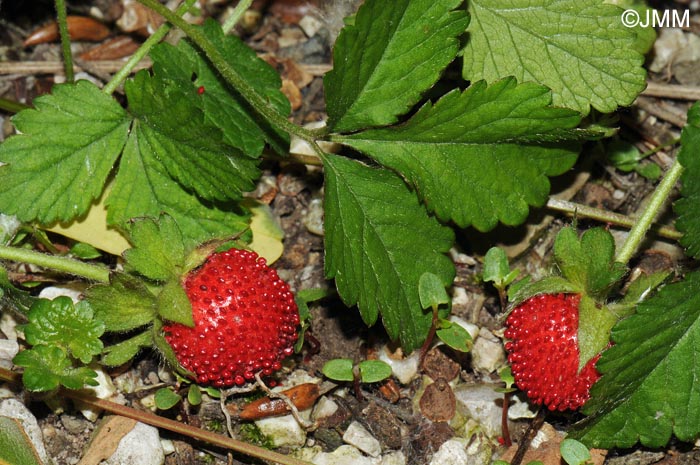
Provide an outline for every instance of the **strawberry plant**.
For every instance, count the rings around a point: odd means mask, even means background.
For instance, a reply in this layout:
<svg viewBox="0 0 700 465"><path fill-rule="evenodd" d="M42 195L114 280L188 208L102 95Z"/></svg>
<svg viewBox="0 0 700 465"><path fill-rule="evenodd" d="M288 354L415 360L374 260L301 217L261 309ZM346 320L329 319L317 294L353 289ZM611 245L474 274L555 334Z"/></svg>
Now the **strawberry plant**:
<svg viewBox="0 0 700 465"><path fill-rule="evenodd" d="M286 284L251 252L235 252L256 239L250 228L253 207L242 196L255 187L265 146L285 157L291 136L308 142L324 172L325 270L347 307L356 307L367 326L381 322L389 337L411 353L435 331L455 340L437 312L445 290L455 278L455 267L448 254L456 235L525 223L531 209L544 206L550 193L550 179L575 168L584 143L615 134L607 114L632 103L645 86L644 53L649 36L620 24L621 8L596 0L569 2L549 0L500 2L495 0L429 0L365 1L335 42L332 70L323 77L328 119L324 129L311 130L292 124L278 74L241 41L211 19L197 27L180 18L193 4L188 0L173 13L155 0L139 0L187 36L174 45L160 42L171 25L162 26L102 90L88 80L59 84L12 119L19 133L0 144L0 212L42 229L107 212L102 225L129 241L124 270L6 245L0 246L0 257L78 275L94 282L83 302L35 300L13 286L2 272L0 297L29 318L24 330L30 348L16 356L28 389L39 391L90 384L96 374L87 366L96 359L109 366L124 364L145 347L154 347L183 375L218 386L239 385L276 370L295 344L300 316ZM674 204L682 244L691 258L700 258L699 163L692 155L700 144L700 106L690 109L677 161L668 169L645 210L637 217L624 245L616 251L610 234L595 228L581 236L567 228L558 237L554 255L561 275L519 286L506 333L515 382L536 401L555 409L582 407L585 417L570 433L590 447L663 446L673 434L688 442L700 435L696 395L699 280L695 271L654 293L663 277L639 278L620 296L629 263L682 173L681 198ZM261 308L262 324L243 311L225 337L217 329L231 324L215 301L227 299L226 292L240 296L239 305ZM540 315L553 320L551 332L541 337L566 339L566 344L521 352L525 345L542 343L537 333ZM541 354L562 358L567 392L553 390L559 379L544 370ZM501 295L516 275L490 270ZM127 78L136 62L148 53L154 66ZM341 144L339 153L323 152L320 141ZM226 349L233 340L247 348L240 357ZM123 83L126 107L111 95ZM222 275L226 267L242 269L244 275ZM302 307L301 324L308 328L308 310ZM430 276L430 288L421 290L421 277ZM119 341L105 346L103 333ZM461 79L449 78L455 68Z"/></svg>

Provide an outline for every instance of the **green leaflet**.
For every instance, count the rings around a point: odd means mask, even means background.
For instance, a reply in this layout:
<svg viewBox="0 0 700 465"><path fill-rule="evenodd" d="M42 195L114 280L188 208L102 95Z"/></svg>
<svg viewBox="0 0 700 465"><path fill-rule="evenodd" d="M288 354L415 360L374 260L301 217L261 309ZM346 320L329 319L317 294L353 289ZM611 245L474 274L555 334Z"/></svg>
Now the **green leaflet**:
<svg viewBox="0 0 700 465"><path fill-rule="evenodd" d="M79 81L73 84L61 84L54 86L52 94L39 97L34 100L35 109L24 110L16 115L13 120L21 134L9 138L0 145L0 162L7 164L0 167L0 211L9 214L15 214L23 221L37 221L46 224L58 221L68 221L85 213L92 202L100 196L107 178L125 143L131 119L115 100L101 92L95 85L87 81Z"/></svg>
<svg viewBox="0 0 700 465"><path fill-rule="evenodd" d="M24 331L27 342L33 346L42 345L59 347L86 364L102 351L103 344L100 338L105 330L104 322L94 318L93 310L87 302L83 301L74 305L70 297L60 296L53 300L39 299L33 304L28 316L30 322L24 326Z"/></svg>
<svg viewBox="0 0 700 465"><path fill-rule="evenodd" d="M334 139L364 152L382 164L397 171L413 185L428 207L443 221L451 220L461 227L472 225L482 231L490 230L500 221L508 225L518 225L526 219L530 205L539 206L546 202L550 186L547 176L562 174L575 163L579 147L577 143L567 144L561 141L591 137L574 129L580 119L578 113L570 110L550 107L551 97L549 90L533 83L519 84L509 77L488 86L483 81L475 83L462 93L456 90L447 94L434 104L427 103L406 123L396 127L369 130L346 136L338 136ZM549 142L559 138L559 143Z"/></svg>
<svg viewBox="0 0 700 465"><path fill-rule="evenodd" d="M207 60L186 40L180 40L175 47L164 42L154 48L150 54L154 62L154 69L156 76L175 81L193 97L196 105L203 110L208 123L216 126L222 131L225 142L240 149L248 156L256 157L260 155L266 141L278 152L286 154L288 146L288 136L283 132L271 128L253 112L247 103L226 84ZM290 111L290 103L280 90L281 82L280 77L274 69L260 58L236 36L224 35L220 25L212 20L207 20L201 28L207 37L236 67L236 71L262 96L281 113L287 115ZM200 86L204 88L201 95L194 95Z"/></svg>
<svg viewBox="0 0 700 465"><path fill-rule="evenodd" d="M533 81L552 88L554 105L568 107L588 115L591 106L604 113L612 112L619 106L630 105L645 86L645 72L643 68L643 56L635 50L636 38L634 31L625 27L621 21L622 9L599 0L584 0L573 2L566 0L468 0L468 7L472 20L468 33L468 42L464 50L464 79L493 81L508 76L515 76L520 82Z"/></svg>
<svg viewBox="0 0 700 465"><path fill-rule="evenodd" d="M139 137L142 131L141 122L137 120L125 147L114 186L106 202L108 206L107 223L115 225L123 225L132 218L144 216L157 217L165 212L174 218L185 239L200 242L216 237L232 235L248 227L248 216L237 207L227 203L204 203L196 196L186 191L170 177L166 169L147 144L141 144Z"/></svg>
<svg viewBox="0 0 700 465"><path fill-rule="evenodd" d="M24 385L28 390L38 392L49 391L57 388L62 385L70 389L80 389L87 385L97 385L96 374L93 370L85 367L73 368L71 361L65 352L60 347L44 345L42 344L20 352L13 358L13 363L18 366L24 367L22 378Z"/></svg>
<svg viewBox="0 0 700 465"><path fill-rule="evenodd" d="M576 425L570 435L589 446L602 448L631 447L638 441L649 448L665 445L673 433L682 441L694 441L700 433L700 386L697 382L700 372L700 362L697 356L697 349L700 343L700 272L689 273L685 281L666 286L654 296L638 306L637 313L619 322L612 330L613 346L604 352L596 367L604 375L592 388L590 401L584 406L584 413L591 415Z"/></svg>
<svg viewBox="0 0 700 465"><path fill-rule="evenodd" d="M136 139L141 152L147 152L157 160L170 176L185 188L194 191L200 198L211 201L238 200L243 192L254 188L253 180L259 175L256 165L256 161L244 156L222 142L220 131L206 122L203 114L192 100L197 98L185 92L177 85L169 81L152 77L145 71L141 71L134 78L126 83L125 88L129 102L129 110L136 118L130 137Z"/></svg>
<svg viewBox="0 0 700 465"><path fill-rule="evenodd" d="M3 416L0 416L0 464L23 465L44 465L41 459L19 420Z"/></svg>
<svg viewBox="0 0 700 465"><path fill-rule="evenodd" d="M329 118L328 126L338 132L348 132L368 127L394 124L400 115L406 113L437 80L444 69L456 56L459 44L457 39L464 31L469 21L465 11L454 11L461 4L461 0L397 0L388 2L381 0L367 0L356 13L354 25L346 27L342 30L334 46L334 68L323 78Z"/></svg>
<svg viewBox="0 0 700 465"><path fill-rule="evenodd" d="M687 248L687 254L695 258L700 258L700 158L698 154L700 147L700 103L695 103L688 112L687 124L683 129L681 136L681 149L678 155L678 160L684 168L681 180L681 198L675 202L674 208L678 216L676 223L677 229L685 234L679 242Z"/></svg>
<svg viewBox="0 0 700 465"><path fill-rule="evenodd" d="M428 215L415 196L400 178L390 171L368 167L358 162L328 154L324 159L326 181L325 204L326 276L335 278L337 288L344 302L349 305L358 304L363 320L369 325L374 324L380 314L390 338L399 340L404 350L409 352L420 345L427 335L431 322L431 314L422 310L418 289L420 276L427 271L436 274L445 286L452 282L454 271L453 265L445 255L453 240L453 232Z"/></svg>

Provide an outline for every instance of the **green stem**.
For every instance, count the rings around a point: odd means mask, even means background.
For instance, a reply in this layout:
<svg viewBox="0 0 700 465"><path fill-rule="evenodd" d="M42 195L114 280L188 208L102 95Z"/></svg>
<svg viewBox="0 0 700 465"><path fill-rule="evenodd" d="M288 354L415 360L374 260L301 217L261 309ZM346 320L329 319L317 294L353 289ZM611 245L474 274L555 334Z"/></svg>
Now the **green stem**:
<svg viewBox="0 0 700 465"><path fill-rule="evenodd" d="M233 86L248 103L264 118L274 126L278 127L290 134L294 134L307 141L312 141L313 137L311 133L289 121L281 114L265 99L258 94L255 90L235 69L200 29L188 23L155 0L137 0L142 4L164 17L168 21L180 29L200 48L226 81Z"/></svg>
<svg viewBox="0 0 700 465"><path fill-rule="evenodd" d="M30 106L19 102L3 98L0 98L0 110L9 111L7 112L17 113L25 109L31 108Z"/></svg>
<svg viewBox="0 0 700 465"><path fill-rule="evenodd" d="M73 62L71 50L71 42L67 22L67 13L65 0L55 0L55 4L57 15L57 20L59 31L64 63L66 81L70 82L74 81L74 77Z"/></svg>
<svg viewBox="0 0 700 465"><path fill-rule="evenodd" d="M669 196L674 186L682 174L683 168L676 159L663 178L657 187L648 204L629 233L625 242L617 254L616 261L625 264L627 264L641 243L656 217L661 210Z"/></svg>
<svg viewBox="0 0 700 465"><path fill-rule="evenodd" d="M103 266L86 263L81 261L66 257L50 255L27 249L4 246L0 245L0 259L8 260L36 265L42 267L83 277L90 280L107 283L109 282L109 269Z"/></svg>
<svg viewBox="0 0 700 465"><path fill-rule="evenodd" d="M108 95L112 94L116 89L131 73L137 65L150 51L157 44L165 37L172 27L170 23L164 23L149 37L129 59L126 63L112 78L103 88L103 92ZM181 16L189 10L196 0L187 0L174 11L176 15Z"/></svg>
<svg viewBox="0 0 700 465"><path fill-rule="evenodd" d="M251 5L253 0L240 0L236 7L234 9L229 17L222 26L222 30L223 30L225 34L229 33L235 26L239 21L243 14L249 9Z"/></svg>

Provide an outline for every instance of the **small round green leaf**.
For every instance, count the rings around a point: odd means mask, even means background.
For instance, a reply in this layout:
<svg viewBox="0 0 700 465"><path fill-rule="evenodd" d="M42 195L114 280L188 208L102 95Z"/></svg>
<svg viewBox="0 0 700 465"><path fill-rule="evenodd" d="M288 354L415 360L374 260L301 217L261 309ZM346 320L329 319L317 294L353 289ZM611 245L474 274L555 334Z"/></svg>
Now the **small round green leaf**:
<svg viewBox="0 0 700 465"><path fill-rule="evenodd" d="M99 258L102 254L96 248L89 244L81 242L77 242L70 250L70 253L75 256L79 258L87 260Z"/></svg>
<svg viewBox="0 0 700 465"><path fill-rule="evenodd" d="M338 381L353 381L353 362L349 359L334 359L325 363L322 369L323 374L330 379Z"/></svg>
<svg viewBox="0 0 700 465"><path fill-rule="evenodd" d="M381 381L390 377L392 373L391 366L384 362L379 360L366 360L359 363L359 367L362 383L372 383Z"/></svg>
<svg viewBox="0 0 700 465"><path fill-rule="evenodd" d="M510 389L512 387L515 382L511 369L508 365L500 370L498 372L500 379L505 383L506 387L506 388Z"/></svg>
<svg viewBox="0 0 700 465"><path fill-rule="evenodd" d="M473 343L471 336L467 330L460 325L452 323L446 320L440 320L439 324L440 328L436 330L436 335L440 340L453 349L463 352L468 352L471 350Z"/></svg>
<svg viewBox="0 0 700 465"><path fill-rule="evenodd" d="M565 462L569 465L585 465L591 458L590 450L582 443L573 439L567 439L569 438L563 440L560 446L560 453Z"/></svg>
<svg viewBox="0 0 700 465"><path fill-rule="evenodd" d="M155 394L154 398L156 407L161 410L167 410L175 406L182 400L180 396L168 388L160 388Z"/></svg>
<svg viewBox="0 0 700 465"><path fill-rule="evenodd" d="M188 390L187 399L189 404L193 406L197 406L201 404L202 398L201 390L197 384L191 384Z"/></svg>
<svg viewBox="0 0 700 465"><path fill-rule="evenodd" d="M448 304L450 301L444 285L438 276L429 272L424 272L419 279L419 296L422 308L426 309L444 304Z"/></svg>

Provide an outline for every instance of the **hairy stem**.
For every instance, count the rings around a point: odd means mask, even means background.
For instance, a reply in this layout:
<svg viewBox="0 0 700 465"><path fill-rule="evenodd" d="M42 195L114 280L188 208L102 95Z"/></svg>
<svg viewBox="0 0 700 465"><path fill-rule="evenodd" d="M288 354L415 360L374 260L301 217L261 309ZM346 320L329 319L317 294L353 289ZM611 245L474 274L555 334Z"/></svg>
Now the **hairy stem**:
<svg viewBox="0 0 700 465"><path fill-rule="evenodd" d="M235 26L243 15L250 7L253 1L254 0L240 0L234 9L229 17L222 26L222 30L223 30L225 34L229 33Z"/></svg>
<svg viewBox="0 0 700 465"><path fill-rule="evenodd" d="M4 246L0 245L0 259L2 259L31 264L74 275L98 282L109 283L109 269L104 266L86 263L81 261L66 257L50 255L27 249Z"/></svg>
<svg viewBox="0 0 700 465"><path fill-rule="evenodd" d="M112 79L103 87L103 92L108 95L112 94L121 83L125 80L138 64L150 51L158 43L165 37L172 27L169 23L164 23L142 44L119 71L113 75ZM195 0L187 0L174 11L176 15L181 16L191 8Z"/></svg>
<svg viewBox="0 0 700 465"><path fill-rule="evenodd" d="M57 20L62 50L66 81L70 82L74 81L74 75L73 62L71 50L71 42L67 22L67 14L65 0L55 0L55 4L57 16Z"/></svg>
<svg viewBox="0 0 700 465"><path fill-rule="evenodd" d="M313 134L289 121L261 96L254 89L236 70L226 59L217 48L200 29L188 23L155 0L137 0L163 17L168 21L183 31L207 57L222 76L261 116L273 125L280 128L289 134L293 134L307 141L312 141Z"/></svg>
<svg viewBox="0 0 700 465"><path fill-rule="evenodd" d="M290 456L286 456L263 448L208 431L188 425L178 421L162 417L149 412L138 410L106 400L95 398L89 391L61 389L60 393L61 397L68 397L85 403L93 407L163 429L214 445L239 452L248 456L284 465L312 465L308 462L303 461ZM19 374L0 367L0 381L15 382L19 381Z"/></svg>
<svg viewBox="0 0 700 465"><path fill-rule="evenodd" d="M625 242L618 252L616 261L625 264L627 264L643 240L652 223L664 206L674 186L682 174L683 168L676 159L659 184L656 189L645 209L639 217L631 230Z"/></svg>

